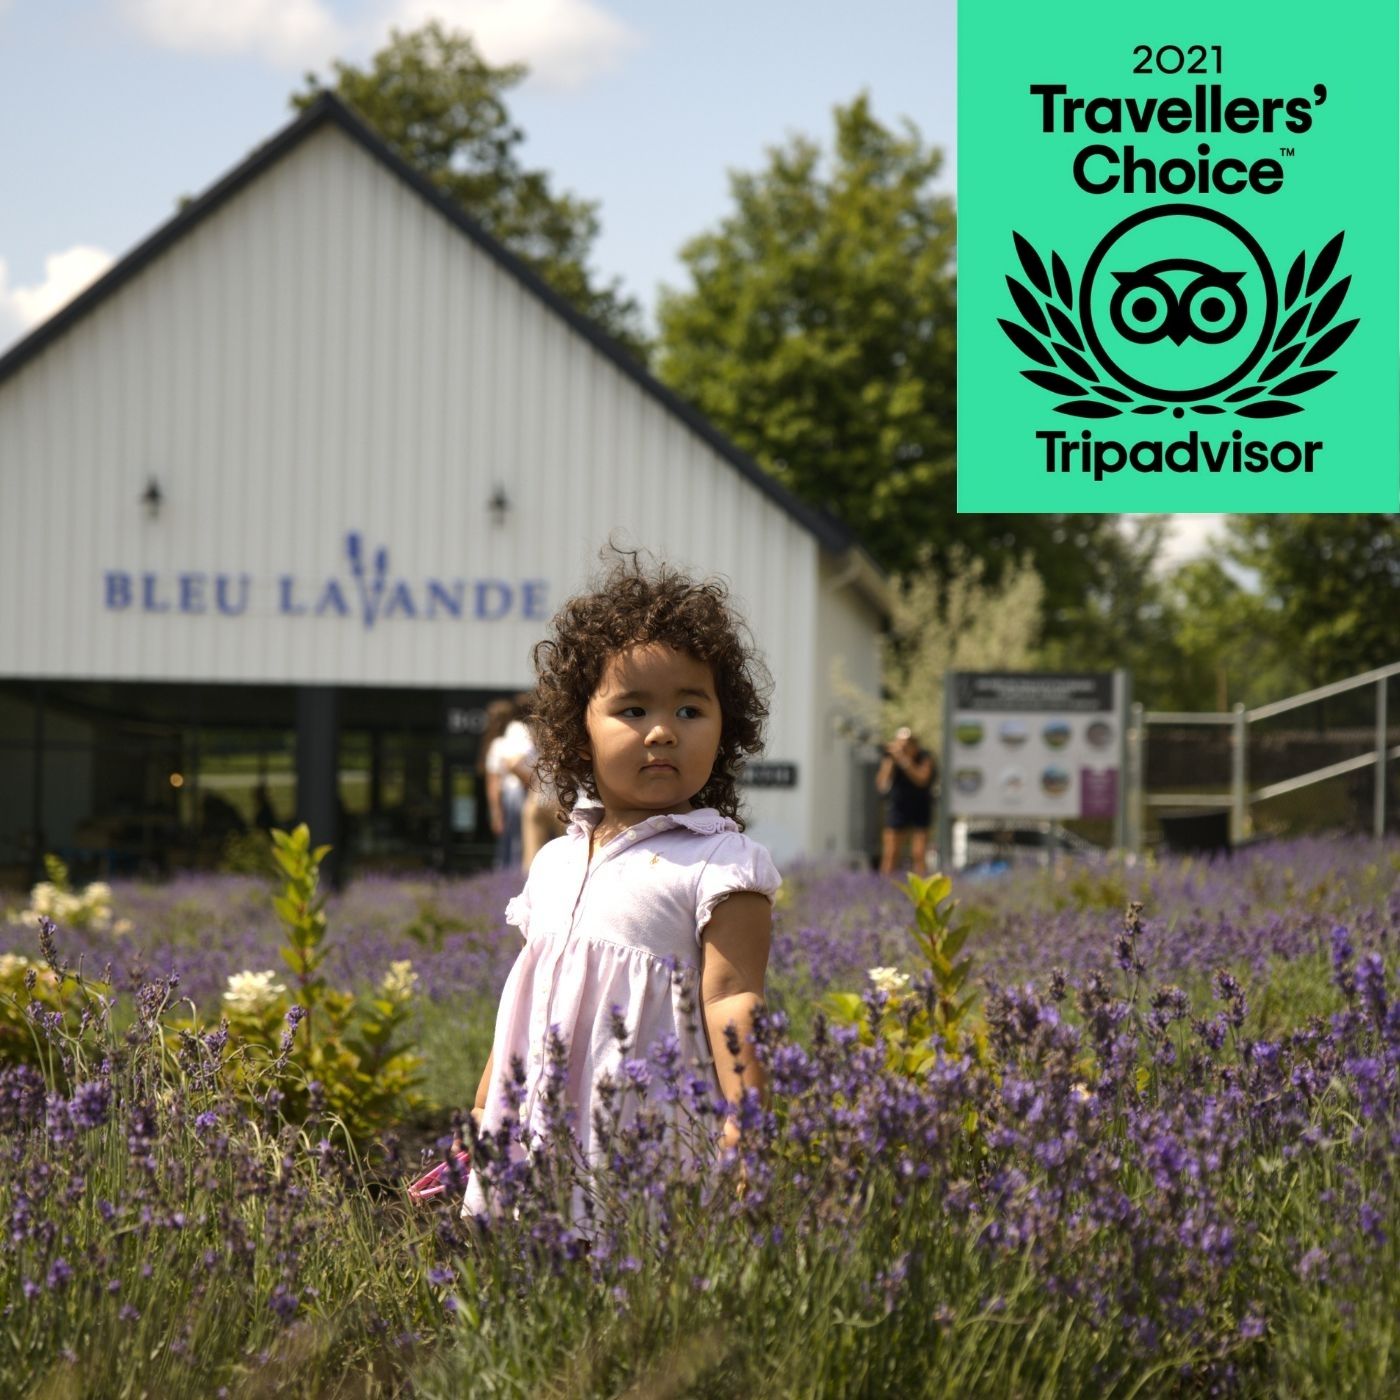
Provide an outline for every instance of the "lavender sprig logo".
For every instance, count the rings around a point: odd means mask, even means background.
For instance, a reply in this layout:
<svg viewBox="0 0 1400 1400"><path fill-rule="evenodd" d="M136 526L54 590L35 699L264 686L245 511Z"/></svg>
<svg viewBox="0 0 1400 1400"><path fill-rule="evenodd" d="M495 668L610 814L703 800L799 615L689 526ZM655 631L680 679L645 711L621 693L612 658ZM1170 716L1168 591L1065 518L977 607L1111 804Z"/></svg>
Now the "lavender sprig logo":
<svg viewBox="0 0 1400 1400"><path fill-rule="evenodd" d="M351 570L360 599L362 616L366 628L372 628L379 615L388 575L388 549L382 546L375 550L373 558L373 578L367 578L362 537L358 531L349 531L346 536L345 547Z"/></svg>

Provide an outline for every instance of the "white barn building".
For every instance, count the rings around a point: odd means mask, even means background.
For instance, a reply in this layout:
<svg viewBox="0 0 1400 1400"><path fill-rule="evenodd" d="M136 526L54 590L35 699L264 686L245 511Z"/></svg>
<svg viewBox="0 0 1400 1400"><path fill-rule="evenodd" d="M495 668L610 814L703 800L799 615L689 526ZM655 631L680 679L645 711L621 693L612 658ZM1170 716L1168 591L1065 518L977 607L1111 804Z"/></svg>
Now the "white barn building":
<svg viewBox="0 0 1400 1400"><path fill-rule="evenodd" d="M593 572L609 536L731 583L776 680L768 750L749 790L750 830L779 856L860 854L870 840L869 766L843 730L832 662L868 692L878 691L878 634L885 612L884 580L840 524L796 500L410 169L336 99L326 95L0 360L0 872L27 873L46 849L110 871L212 859L228 835L269 808L280 823L302 815L358 863L466 867L480 861L487 837L474 760L485 702L530 685L529 652L555 607Z"/></svg>

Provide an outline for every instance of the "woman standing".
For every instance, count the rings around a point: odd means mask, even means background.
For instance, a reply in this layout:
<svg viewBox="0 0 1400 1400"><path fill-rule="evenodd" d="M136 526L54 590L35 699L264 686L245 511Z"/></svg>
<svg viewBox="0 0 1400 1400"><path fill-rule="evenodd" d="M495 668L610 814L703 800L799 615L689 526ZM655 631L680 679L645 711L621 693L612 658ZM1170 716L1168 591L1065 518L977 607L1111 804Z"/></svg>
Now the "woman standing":
<svg viewBox="0 0 1400 1400"><path fill-rule="evenodd" d="M876 776L877 791L885 798L885 825L883 833L880 870L887 874L894 874L902 845L909 845L909 865L917 875L925 875L928 834L933 815L933 794L936 766L932 754L921 748L910 727L901 727L886 749Z"/></svg>

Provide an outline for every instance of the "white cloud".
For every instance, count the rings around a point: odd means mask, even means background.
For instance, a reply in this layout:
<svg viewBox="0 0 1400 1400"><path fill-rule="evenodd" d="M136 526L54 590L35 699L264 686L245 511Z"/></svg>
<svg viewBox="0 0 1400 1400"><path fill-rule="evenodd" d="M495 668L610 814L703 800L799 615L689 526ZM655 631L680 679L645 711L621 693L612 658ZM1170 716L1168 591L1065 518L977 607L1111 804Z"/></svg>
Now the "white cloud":
<svg viewBox="0 0 1400 1400"><path fill-rule="evenodd" d="M209 55L252 55L276 67L294 69L323 64L341 51L347 36L322 0L122 0L127 21L148 40L163 48Z"/></svg>
<svg viewBox="0 0 1400 1400"><path fill-rule="evenodd" d="M385 26L409 31L433 20L471 35L484 57L491 63L525 62L533 79L543 86L556 89L575 89L613 70L641 43L640 35L590 0L394 0L385 15Z"/></svg>
<svg viewBox="0 0 1400 1400"><path fill-rule="evenodd" d="M1166 527L1156 561L1157 572L1168 574L1183 564L1204 557L1215 543L1225 538L1224 515L1217 513L1176 513L1166 515ZM1124 528L1143 517L1129 513L1123 517Z"/></svg>
<svg viewBox="0 0 1400 1400"><path fill-rule="evenodd" d="M1164 540L1162 554L1163 562L1174 566L1203 556L1216 540L1223 538L1223 515L1207 513L1188 514L1178 513L1172 516L1167 534Z"/></svg>
<svg viewBox="0 0 1400 1400"><path fill-rule="evenodd" d="M45 320L105 272L113 263L112 255L101 249L84 244L45 257L43 280L30 286L10 286L7 265L0 258L0 343L7 343Z"/></svg>

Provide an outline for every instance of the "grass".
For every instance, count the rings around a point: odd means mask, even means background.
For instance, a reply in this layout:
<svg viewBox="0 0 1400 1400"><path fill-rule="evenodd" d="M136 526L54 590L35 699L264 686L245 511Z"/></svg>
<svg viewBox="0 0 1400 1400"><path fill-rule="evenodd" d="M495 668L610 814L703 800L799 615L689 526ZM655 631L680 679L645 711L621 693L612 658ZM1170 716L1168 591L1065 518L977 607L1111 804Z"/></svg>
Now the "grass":
<svg viewBox="0 0 1400 1400"><path fill-rule="evenodd" d="M1112 1088L1114 1044L1096 1037L1093 1007L1031 999L1029 1019L983 1001L995 1057L944 1082L912 1084L882 1070L881 1054L819 1036L816 979L796 962L770 988L814 1074L780 1088L742 1179L714 1171L660 1171L654 1194L621 1186L587 1250L546 1192L480 1235L456 1220L455 1202L412 1208L397 1183L416 1169L380 1147L351 1148L328 1120L283 1121L264 1059L238 1090L129 997L81 1024L79 996L51 1039L12 1001L49 1062L47 1087L10 1072L0 1083L0 1210L11 1236L1 1261L0 1392L22 1396L360 1396L679 1397L1193 1395L1377 1396L1393 1392L1400 1334L1400 1202L1394 1178L1399 1040L1342 993L1321 943L1299 937L1297 954L1237 965L1249 1008L1212 1050L1208 1022L1223 1009L1206 964L1180 976L1192 1009L1157 1036L1145 1024L1154 975L1116 1025L1137 1027L1130 1068ZM1299 863L1180 873L1220 881L1240 906L1310 931L1346 916L1361 948L1390 946L1396 865L1374 859L1348 875ZM490 1046L495 1002L487 994L440 1002L419 996L407 1023L438 1110L401 1126L409 1140L430 1140L471 1097ZM1088 910L1111 931L1116 900L1145 889L1137 873L1088 870L1034 874L975 905L973 949L1036 927L1037 909ZM83 1081L107 1085L106 1109L88 1118L41 1093ZM853 906L823 915L853 937L866 915ZM817 917L799 888L794 918ZM1299 1074L1315 1087L1289 1100ZM1090 1113L1085 1079L1102 1095Z"/></svg>

